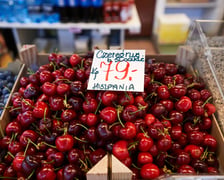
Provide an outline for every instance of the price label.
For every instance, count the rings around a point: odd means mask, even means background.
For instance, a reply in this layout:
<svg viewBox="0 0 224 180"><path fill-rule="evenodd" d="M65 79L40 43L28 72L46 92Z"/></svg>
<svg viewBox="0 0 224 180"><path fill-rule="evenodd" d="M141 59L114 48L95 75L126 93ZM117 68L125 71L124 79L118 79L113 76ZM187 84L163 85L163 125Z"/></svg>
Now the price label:
<svg viewBox="0 0 224 180"><path fill-rule="evenodd" d="M144 86L145 54L145 50L95 50L94 53L93 61L91 69L90 76L87 89L92 90L102 90L119 91L123 91L144 92Z"/></svg>

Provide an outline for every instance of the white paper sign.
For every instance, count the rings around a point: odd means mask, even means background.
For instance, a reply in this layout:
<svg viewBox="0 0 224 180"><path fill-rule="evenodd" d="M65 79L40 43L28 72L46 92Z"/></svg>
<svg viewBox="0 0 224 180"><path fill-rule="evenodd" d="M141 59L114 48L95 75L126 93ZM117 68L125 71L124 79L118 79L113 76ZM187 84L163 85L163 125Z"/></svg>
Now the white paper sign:
<svg viewBox="0 0 224 180"><path fill-rule="evenodd" d="M145 61L145 50L95 50L91 70L90 76L87 89L90 90L127 91L142 92L144 91L144 83Z"/></svg>

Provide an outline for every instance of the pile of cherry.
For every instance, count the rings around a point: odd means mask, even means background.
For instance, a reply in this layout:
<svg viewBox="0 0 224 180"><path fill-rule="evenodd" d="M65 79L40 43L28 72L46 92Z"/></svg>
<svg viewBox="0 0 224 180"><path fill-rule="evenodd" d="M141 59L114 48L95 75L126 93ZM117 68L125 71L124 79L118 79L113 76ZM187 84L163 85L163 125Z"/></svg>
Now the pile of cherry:
<svg viewBox="0 0 224 180"><path fill-rule="evenodd" d="M143 178L150 179L167 173L196 174L200 173L213 174L219 173L219 165L216 154L217 141L210 133L212 122L211 116L215 111L214 105L210 103L212 98L203 81L200 77L187 73L185 68L174 64L154 62L146 65L145 70L144 92L87 91L88 78L91 70L92 54L81 57L75 53L69 57L53 53L48 56L49 63L41 66L36 72L29 71L28 76L20 78L20 89L12 95L12 106L8 107L12 120L6 127L4 136L0 140L0 177L7 179L36 179L40 180L63 179L67 180L74 179L85 179L88 171L108 152L112 153L123 163L133 171L133 179Z"/></svg>

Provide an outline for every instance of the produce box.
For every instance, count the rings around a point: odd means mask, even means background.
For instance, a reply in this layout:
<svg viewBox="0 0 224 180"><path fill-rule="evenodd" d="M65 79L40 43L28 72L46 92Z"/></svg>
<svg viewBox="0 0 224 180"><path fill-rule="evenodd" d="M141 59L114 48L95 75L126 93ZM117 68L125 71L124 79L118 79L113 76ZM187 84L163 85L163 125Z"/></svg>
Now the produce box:
<svg viewBox="0 0 224 180"><path fill-rule="evenodd" d="M87 179L131 179L132 171L121 163L114 155L106 154L100 161L87 172ZM208 174L192 175L172 174L162 175L157 179L206 179L210 180L217 179L224 179L223 172L224 174L224 153L222 149L224 145L224 139L220 129L217 122L216 118L213 114L211 117L212 121L212 125L210 134L217 140L217 150L216 154L219 162L219 174ZM46 64L48 61L49 54L33 54L34 50L29 52L25 51L21 54L21 59L28 67L32 67L33 70L39 66ZM155 58L156 62L172 63L176 62L180 63L178 56L176 57L172 55L151 55L146 57L146 61L150 64ZM13 120L7 115L1 122L2 125L5 126L5 123L2 121L8 121ZM24 67L20 72L23 77L27 72L27 67ZM17 86L13 89L13 93L14 92L19 90L19 80ZM189 72L194 72L189 66ZM57 176L53 173L51 177ZM56 175L60 177L60 172ZM45 110L44 118L47 112ZM28 58L25 57L32 57L32 59ZM34 59L35 63L32 63ZM46 166L50 168L50 165Z"/></svg>
<svg viewBox="0 0 224 180"><path fill-rule="evenodd" d="M9 63L7 67L3 68L0 68L0 72L3 72L8 71L12 72L12 73L14 77L14 83L11 89L12 90L8 89L12 92L10 94L8 98L8 99L4 105L4 107L0 107L4 109L3 110L0 116L0 120L1 126L0 130L2 134L2 129L5 129L6 124L8 124L10 118L9 117L8 110L9 109L5 108L9 106L12 93L13 92L15 92L18 88L19 84L19 80L24 70L25 65L20 62L22 61L16 60L14 61ZM6 78L7 77L4 77L4 81Z"/></svg>

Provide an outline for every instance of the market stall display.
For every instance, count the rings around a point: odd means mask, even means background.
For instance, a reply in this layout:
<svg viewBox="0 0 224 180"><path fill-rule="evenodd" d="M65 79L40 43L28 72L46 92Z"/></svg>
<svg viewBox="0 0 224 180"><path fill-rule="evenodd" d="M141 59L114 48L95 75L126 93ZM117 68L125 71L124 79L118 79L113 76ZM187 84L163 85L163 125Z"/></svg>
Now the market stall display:
<svg viewBox="0 0 224 180"><path fill-rule="evenodd" d="M193 72L188 71L185 67L175 64L175 56L162 56L146 57L144 92L90 91L86 89L91 68L93 54L89 53L83 56L76 54L69 56L52 53L48 55L42 55L32 56L38 66L35 72L23 70L20 77L18 85L11 97L11 106L8 110L8 119L2 119L1 123L9 119L9 123L5 127L5 136L1 138L0 143L2 151L1 165L2 169L1 176L12 177L21 177L38 179L85 178L86 173L108 153L112 153L115 157L133 171L133 178L144 178L148 179L166 176L173 173L177 175L189 175L205 174L211 178L218 177L224 178L219 174L223 172L223 155L221 147L224 143L223 138L214 116L215 108L211 101L212 95L205 85L201 77L194 76ZM22 60L31 66L32 58Z"/></svg>

